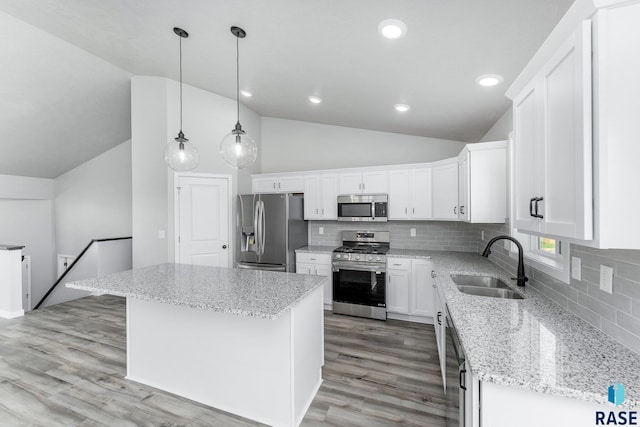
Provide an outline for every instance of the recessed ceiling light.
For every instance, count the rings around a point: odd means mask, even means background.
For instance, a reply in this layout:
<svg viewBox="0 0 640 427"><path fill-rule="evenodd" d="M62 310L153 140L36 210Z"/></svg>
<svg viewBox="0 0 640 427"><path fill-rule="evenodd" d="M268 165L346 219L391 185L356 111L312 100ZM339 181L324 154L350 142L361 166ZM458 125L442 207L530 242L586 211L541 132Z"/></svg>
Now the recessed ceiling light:
<svg viewBox="0 0 640 427"><path fill-rule="evenodd" d="M407 31L407 27L405 23L399 20L395 19L386 19L379 23L378 28L379 33L383 35L384 37L392 39L396 39L404 37Z"/></svg>
<svg viewBox="0 0 640 427"><path fill-rule="evenodd" d="M410 110L411 108L409 105L405 104L395 104L394 107L398 112L406 112Z"/></svg>
<svg viewBox="0 0 640 427"><path fill-rule="evenodd" d="M253 95L250 91L243 89L241 91L240 89L240 94L241 94L246 97L252 97Z"/></svg>
<svg viewBox="0 0 640 427"><path fill-rule="evenodd" d="M499 75L495 74L488 74L480 76L476 79L476 83L482 86L488 87L495 86L499 84L503 81L503 77Z"/></svg>
<svg viewBox="0 0 640 427"><path fill-rule="evenodd" d="M308 99L311 103L318 104L322 102L322 99L320 97L314 96L309 96Z"/></svg>

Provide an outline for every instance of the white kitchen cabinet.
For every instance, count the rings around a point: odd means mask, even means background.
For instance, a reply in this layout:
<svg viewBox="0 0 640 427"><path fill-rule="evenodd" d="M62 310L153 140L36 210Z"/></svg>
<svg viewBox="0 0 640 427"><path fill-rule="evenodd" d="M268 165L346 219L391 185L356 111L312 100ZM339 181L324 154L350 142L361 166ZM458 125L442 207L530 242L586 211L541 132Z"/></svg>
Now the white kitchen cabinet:
<svg viewBox="0 0 640 427"><path fill-rule="evenodd" d="M458 158L453 158L438 162L432 167L432 197L433 219L446 220L458 220Z"/></svg>
<svg viewBox="0 0 640 427"><path fill-rule="evenodd" d="M419 258L413 259L406 258L388 257L387 262L387 317L392 318L427 323L433 316L433 310L432 291L433 279L431 274L433 269L431 260Z"/></svg>
<svg viewBox="0 0 640 427"><path fill-rule="evenodd" d="M335 174L317 174L305 176L304 181L304 191L305 195L304 212L304 218L307 220L337 220L337 214L338 176Z"/></svg>
<svg viewBox="0 0 640 427"><path fill-rule="evenodd" d="M434 283L432 286L432 299L434 320L434 324L440 367L444 390L446 391L446 343L447 339L446 324L446 310L445 301L438 288Z"/></svg>
<svg viewBox="0 0 640 427"><path fill-rule="evenodd" d="M411 261L403 259L393 258L387 260L387 272L386 295L387 314L394 313L409 315L409 294L411 267Z"/></svg>
<svg viewBox="0 0 640 427"><path fill-rule="evenodd" d="M593 237L592 204L592 143L591 120L592 108L591 85L591 21L582 21L576 30L559 47L529 84L514 99L514 128L515 132L514 155L515 225L519 230L589 241Z"/></svg>
<svg viewBox="0 0 640 427"><path fill-rule="evenodd" d="M389 220L403 220L407 219L418 220L430 219L432 215L431 198L431 168L425 167L421 168L391 170L389 173Z"/></svg>
<svg viewBox="0 0 640 427"><path fill-rule="evenodd" d="M252 175L252 193L300 193L304 192L304 182L303 175Z"/></svg>
<svg viewBox="0 0 640 427"><path fill-rule="evenodd" d="M507 140L491 142L468 144L463 150L458 157L459 209L459 220L476 223L504 223L507 216Z"/></svg>
<svg viewBox="0 0 640 427"><path fill-rule="evenodd" d="M323 276L327 277L329 280L324 286L324 293L323 300L325 309L330 310L332 306L332 278L331 255L332 254L302 252L296 252L296 273Z"/></svg>
<svg viewBox="0 0 640 427"><path fill-rule="evenodd" d="M387 194L389 190L388 185L388 173L385 169L380 171L353 172L343 173L339 174L339 194L374 194L378 193Z"/></svg>

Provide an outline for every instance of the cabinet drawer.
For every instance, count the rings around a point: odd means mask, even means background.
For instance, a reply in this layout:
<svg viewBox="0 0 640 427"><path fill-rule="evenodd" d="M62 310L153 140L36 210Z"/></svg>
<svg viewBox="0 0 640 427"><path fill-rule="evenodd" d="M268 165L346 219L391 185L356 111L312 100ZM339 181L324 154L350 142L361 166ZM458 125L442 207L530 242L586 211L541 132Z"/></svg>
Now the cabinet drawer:
<svg viewBox="0 0 640 427"><path fill-rule="evenodd" d="M322 253L323 254L315 253L296 253L296 262L308 263L319 264L331 264L331 255Z"/></svg>
<svg viewBox="0 0 640 427"><path fill-rule="evenodd" d="M411 266L411 260L409 259L401 258L397 258L389 257L391 258L387 258L387 269L391 269L398 270L398 269L405 270L410 270Z"/></svg>

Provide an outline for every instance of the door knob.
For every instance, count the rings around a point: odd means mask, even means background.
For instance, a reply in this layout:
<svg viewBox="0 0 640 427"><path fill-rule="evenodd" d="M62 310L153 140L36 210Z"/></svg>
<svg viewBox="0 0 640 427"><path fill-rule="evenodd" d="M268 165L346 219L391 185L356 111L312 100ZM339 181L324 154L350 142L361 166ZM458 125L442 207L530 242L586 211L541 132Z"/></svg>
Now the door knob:
<svg viewBox="0 0 640 427"><path fill-rule="evenodd" d="M222 246L222 249L227 249L227 245L226 244Z"/></svg>

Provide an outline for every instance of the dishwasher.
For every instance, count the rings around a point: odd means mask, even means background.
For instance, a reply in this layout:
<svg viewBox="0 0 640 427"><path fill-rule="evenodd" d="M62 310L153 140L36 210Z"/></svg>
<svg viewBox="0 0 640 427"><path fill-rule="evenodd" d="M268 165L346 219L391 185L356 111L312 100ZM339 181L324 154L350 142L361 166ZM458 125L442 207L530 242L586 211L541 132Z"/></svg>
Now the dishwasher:
<svg viewBox="0 0 640 427"><path fill-rule="evenodd" d="M446 311L446 317L447 329L450 336L458 367L457 377L458 375L459 397L459 414L458 412L459 427L465 427L467 399L467 380L466 357L448 308L445 303Z"/></svg>

